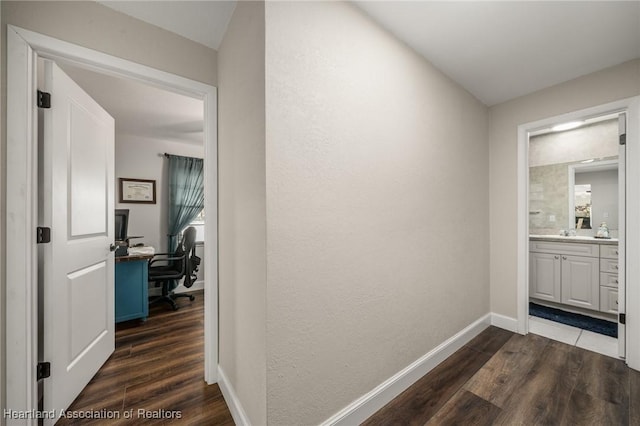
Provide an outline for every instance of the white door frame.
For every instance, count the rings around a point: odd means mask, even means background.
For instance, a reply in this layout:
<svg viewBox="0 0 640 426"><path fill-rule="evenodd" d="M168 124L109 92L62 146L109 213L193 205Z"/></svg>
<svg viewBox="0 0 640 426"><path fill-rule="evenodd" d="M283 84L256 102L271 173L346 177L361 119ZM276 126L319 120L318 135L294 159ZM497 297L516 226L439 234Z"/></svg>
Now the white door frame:
<svg viewBox="0 0 640 426"><path fill-rule="evenodd" d="M28 411L37 409L37 386L35 375L38 354L37 341L37 250L35 240L35 231L37 224L37 127L35 98L37 57L74 62L78 66L106 74L135 80L167 90L204 100L204 151L205 207L209 221L205 228L205 245L204 262L208 266L205 278L204 363L205 381L210 384L217 382L218 342L217 185L217 91L215 87L27 30L7 25L7 157L6 274L6 409ZM27 420L25 424L35 424L32 420Z"/></svg>
<svg viewBox="0 0 640 426"><path fill-rule="evenodd" d="M529 275L529 181L528 177L529 163L528 155L529 147L528 133L562 123L592 117L622 112L627 112L626 164L631 166L626 168L626 218L640 218L640 167L636 166L640 163L640 96L629 98L524 124L518 126L518 166L517 170L518 192L517 207L518 211L517 252L517 297L518 333L526 335L529 331L528 315ZM633 369L640 370L640 340L637 336L640 331L640 271L640 262L628 260L640 258L640 222L627 220L626 227L626 241L621 247L626 247L626 253L620 252L627 259L624 263L626 268L624 273L626 289L626 363ZM622 234L621 239L625 238Z"/></svg>

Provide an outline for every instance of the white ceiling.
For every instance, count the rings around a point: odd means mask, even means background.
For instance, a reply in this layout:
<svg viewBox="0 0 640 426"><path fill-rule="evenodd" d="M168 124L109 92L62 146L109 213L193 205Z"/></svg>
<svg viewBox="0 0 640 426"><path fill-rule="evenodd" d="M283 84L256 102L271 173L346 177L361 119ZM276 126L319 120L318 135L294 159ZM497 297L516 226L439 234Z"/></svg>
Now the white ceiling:
<svg viewBox="0 0 640 426"><path fill-rule="evenodd" d="M426 58L434 65L487 105L494 105L559 83L640 57L640 0L624 1L355 1L353 2L366 13ZM218 48L235 7L235 1L103 1L99 3L214 48Z"/></svg>
<svg viewBox="0 0 640 426"><path fill-rule="evenodd" d="M216 50L218 49L236 5L236 1L215 0L199 1L97 1L99 3L138 19L173 32Z"/></svg>
<svg viewBox="0 0 640 426"><path fill-rule="evenodd" d="M486 105L492 105L630 60L640 57L640 1L478 1L472 2L392 1L354 2L383 26L424 56L434 65L468 90Z"/></svg>
<svg viewBox="0 0 640 426"><path fill-rule="evenodd" d="M109 76L80 68L62 62L58 62L62 69L78 84L98 102L115 119L116 133L136 136L152 140L160 140L203 145L204 137L203 128L204 106L203 101L182 95L159 89L155 87L131 80Z"/></svg>
<svg viewBox="0 0 640 426"><path fill-rule="evenodd" d="M636 58L640 58L640 1L499 2L491 1L462 2L402 1L357 1L354 3L486 104L493 105L561 82ZM115 118L118 133L164 140L201 144L203 139L203 101L172 93L132 81L108 76L62 64L67 73L88 92ZM235 7L235 1L108 1L103 4L216 49L218 48Z"/></svg>

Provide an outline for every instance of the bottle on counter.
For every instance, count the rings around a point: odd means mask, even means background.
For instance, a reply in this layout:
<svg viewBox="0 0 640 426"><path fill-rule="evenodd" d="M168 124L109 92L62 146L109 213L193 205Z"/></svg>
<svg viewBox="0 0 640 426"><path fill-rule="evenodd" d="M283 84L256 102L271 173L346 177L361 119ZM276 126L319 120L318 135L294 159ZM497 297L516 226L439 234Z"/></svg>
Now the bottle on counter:
<svg viewBox="0 0 640 426"><path fill-rule="evenodd" d="M599 227L596 234L596 238L610 238L609 228L608 227L606 223L607 222L602 222Z"/></svg>

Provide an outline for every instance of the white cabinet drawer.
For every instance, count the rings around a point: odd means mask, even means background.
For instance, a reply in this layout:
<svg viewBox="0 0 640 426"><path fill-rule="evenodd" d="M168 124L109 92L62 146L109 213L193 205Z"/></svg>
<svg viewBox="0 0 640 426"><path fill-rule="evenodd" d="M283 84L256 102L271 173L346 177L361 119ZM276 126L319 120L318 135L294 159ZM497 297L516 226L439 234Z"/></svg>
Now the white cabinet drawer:
<svg viewBox="0 0 640 426"><path fill-rule="evenodd" d="M618 263L617 259L600 259L600 272L618 273Z"/></svg>
<svg viewBox="0 0 640 426"><path fill-rule="evenodd" d="M615 288L619 287L618 286L618 276L617 274L602 272L600 274L600 285L603 286Z"/></svg>
<svg viewBox="0 0 640 426"><path fill-rule="evenodd" d="M599 257L599 249L598 244L568 243L564 243L540 241L530 241L530 251L533 252L558 254L584 256L591 257Z"/></svg>
<svg viewBox="0 0 640 426"><path fill-rule="evenodd" d="M600 246L600 257L603 258L614 259L618 259L618 245L604 245L604 244Z"/></svg>
<svg viewBox="0 0 640 426"><path fill-rule="evenodd" d="M600 311L604 312L613 313L618 313L618 293L617 289L608 287L600 287Z"/></svg>

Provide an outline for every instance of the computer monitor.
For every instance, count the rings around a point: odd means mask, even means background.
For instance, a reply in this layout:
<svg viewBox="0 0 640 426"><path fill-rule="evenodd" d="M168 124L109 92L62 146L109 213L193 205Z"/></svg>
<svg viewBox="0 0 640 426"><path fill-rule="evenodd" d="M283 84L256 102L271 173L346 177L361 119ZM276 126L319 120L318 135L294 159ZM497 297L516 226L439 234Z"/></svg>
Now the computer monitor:
<svg viewBox="0 0 640 426"><path fill-rule="evenodd" d="M115 209L115 241L126 241L128 236L128 225L129 209Z"/></svg>

